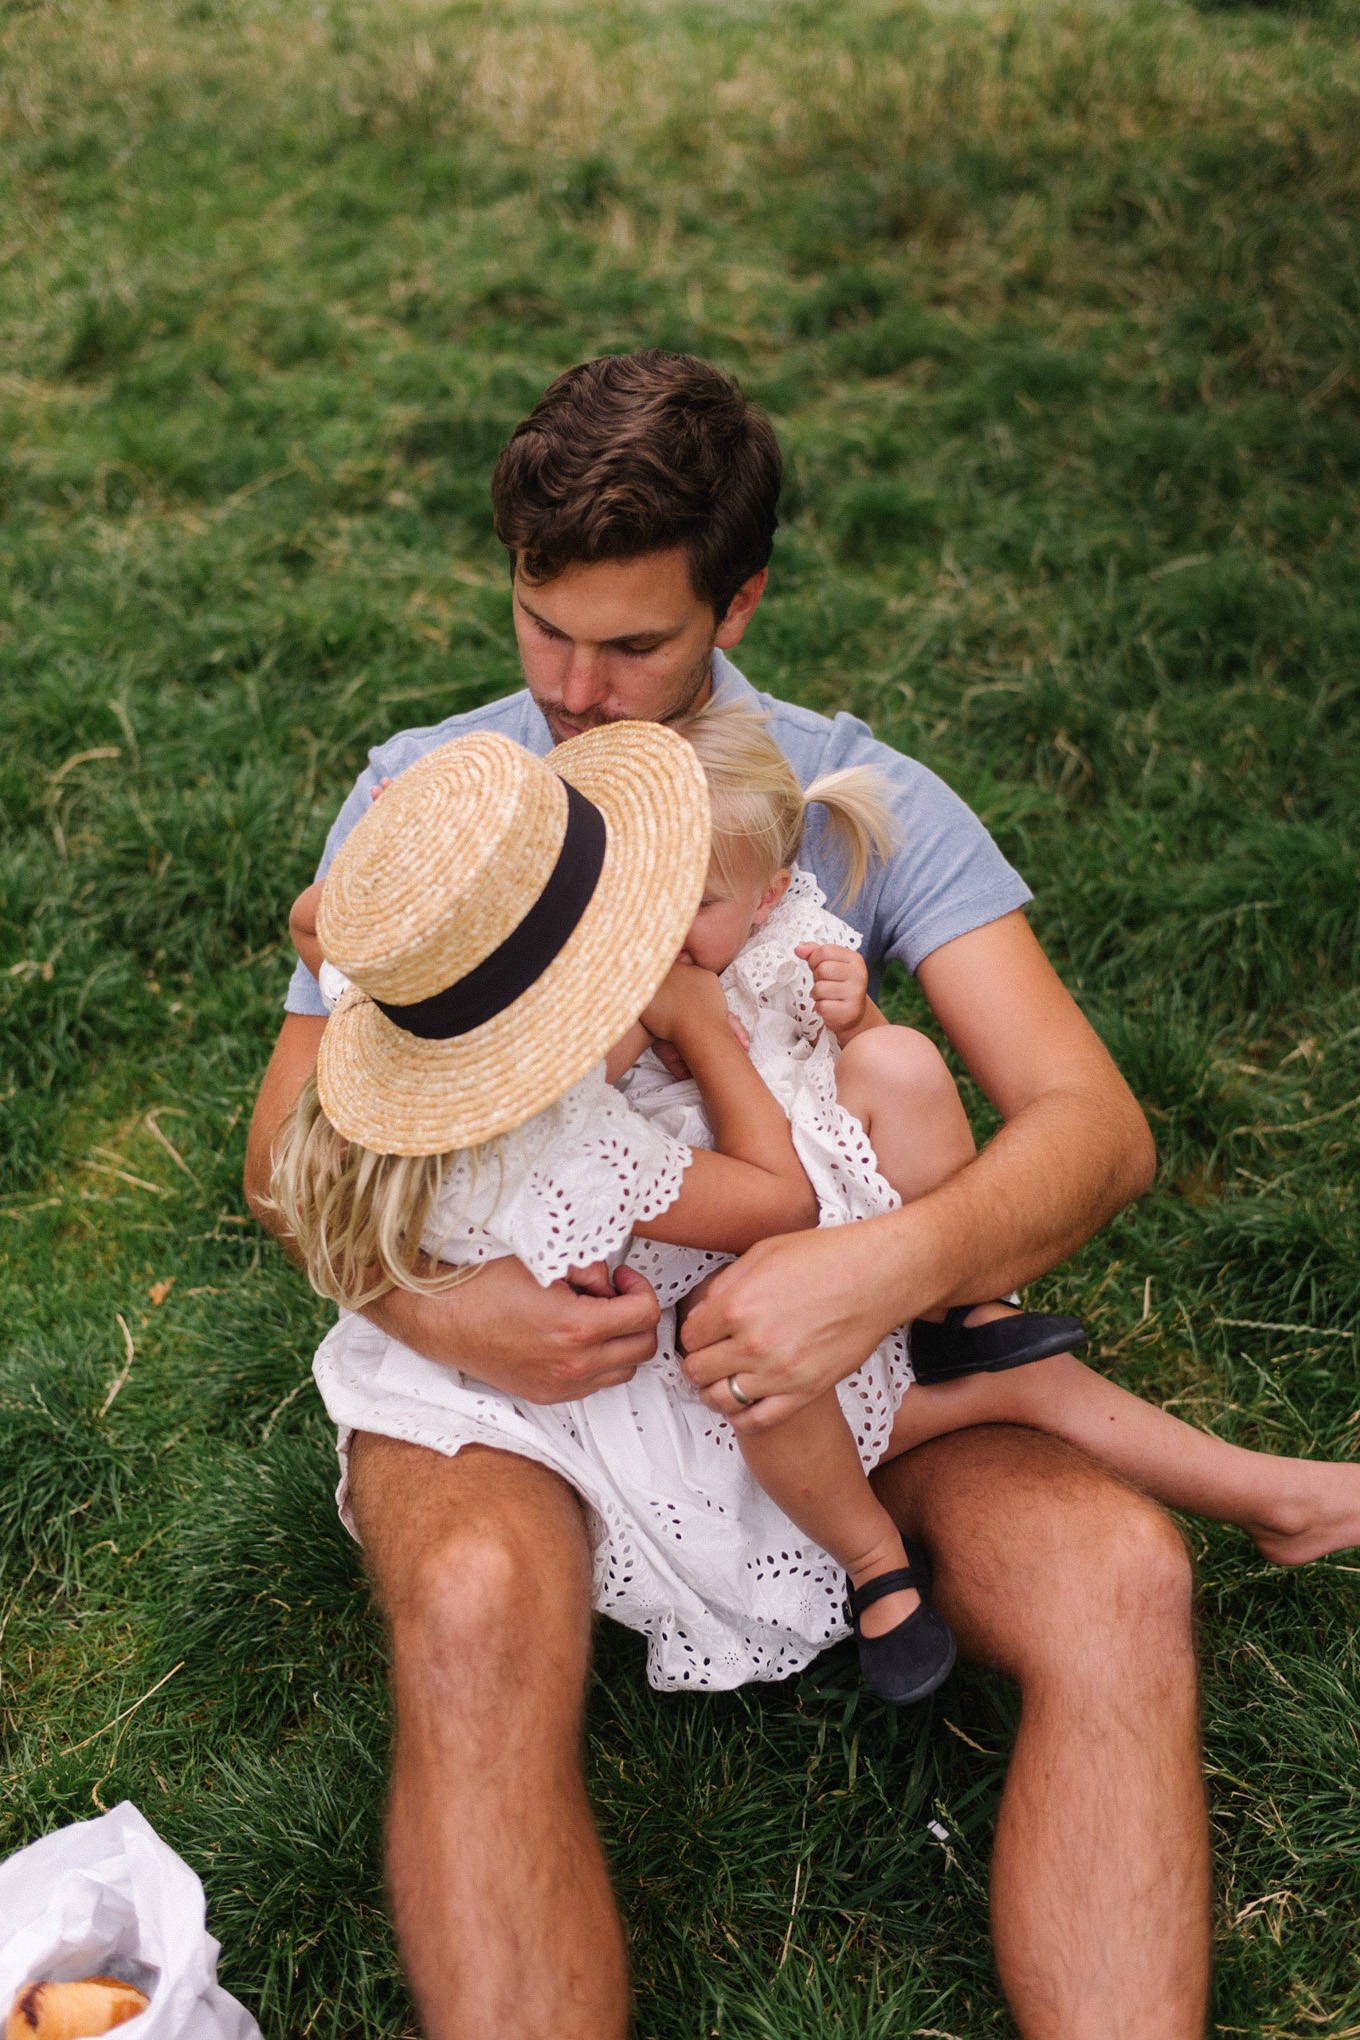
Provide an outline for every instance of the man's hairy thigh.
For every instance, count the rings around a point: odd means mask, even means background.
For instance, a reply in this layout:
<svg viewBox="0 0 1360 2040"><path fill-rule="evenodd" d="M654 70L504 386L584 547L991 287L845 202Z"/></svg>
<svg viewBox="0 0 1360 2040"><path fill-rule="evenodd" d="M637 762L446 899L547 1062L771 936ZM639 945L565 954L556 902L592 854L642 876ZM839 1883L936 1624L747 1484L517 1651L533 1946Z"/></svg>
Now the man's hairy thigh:
<svg viewBox="0 0 1360 2040"><path fill-rule="evenodd" d="M987 1425L950 1433L910 1450L877 1470L873 1485L906 1536L918 1538L931 1551L939 1608L955 1629L963 1654L1021 1677L1037 1671L1063 1673L1098 1654L1120 1656L1156 1648L1185 1663L1191 1634L1191 1568L1181 1533L1164 1510L1076 1448L1046 1433L1010 1425Z"/></svg>

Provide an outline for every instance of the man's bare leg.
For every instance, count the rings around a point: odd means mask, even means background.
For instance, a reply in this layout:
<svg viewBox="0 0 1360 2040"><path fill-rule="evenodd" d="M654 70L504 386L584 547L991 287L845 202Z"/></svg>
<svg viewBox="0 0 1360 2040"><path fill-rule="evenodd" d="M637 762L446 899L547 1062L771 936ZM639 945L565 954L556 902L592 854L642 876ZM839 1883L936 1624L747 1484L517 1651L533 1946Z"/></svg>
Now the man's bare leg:
<svg viewBox="0 0 1360 2040"><path fill-rule="evenodd" d="M995 1426L939 1437L880 1468L873 1483L906 1535L921 1537L935 1560L936 1600L966 1656L1009 1673L1021 1686L1022 1715L997 1824L992 1870L992 1924L998 1972L1021 2034L1034 2040L1203 2040L1208 1981L1209 1891L1207 1822L1199 1753L1189 1563L1176 1528L1156 1507L1062 1441L1034 1432Z"/></svg>
<svg viewBox="0 0 1360 2040"><path fill-rule="evenodd" d="M455 1458L367 1433L354 1439L350 1465L353 1505L370 1570L391 1632L395 1743L387 1841L388 1879L395 1929L407 1977L428 2040L620 2040L628 2020L628 1979L622 1932L581 1774L581 1716L590 1638L590 1560L581 1509L573 1491L555 1473L513 1454L468 1447Z"/></svg>

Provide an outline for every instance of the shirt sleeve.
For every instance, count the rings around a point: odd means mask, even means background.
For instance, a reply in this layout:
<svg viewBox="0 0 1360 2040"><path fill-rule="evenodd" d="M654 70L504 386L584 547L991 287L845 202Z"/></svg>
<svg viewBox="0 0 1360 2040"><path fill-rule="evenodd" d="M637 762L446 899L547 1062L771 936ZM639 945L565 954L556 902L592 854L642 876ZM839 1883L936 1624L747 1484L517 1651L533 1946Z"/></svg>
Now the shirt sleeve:
<svg viewBox="0 0 1360 2040"><path fill-rule="evenodd" d="M842 713L836 717L819 771L870 764L884 776L903 836L898 849L853 902L843 906L836 901L837 864L817 808L810 810L807 858L830 896L832 908L863 933L865 958L876 981L888 959L898 960L912 973L932 951L1027 904L1034 895L1005 858L983 823L947 784L927 767L879 742L863 722Z"/></svg>

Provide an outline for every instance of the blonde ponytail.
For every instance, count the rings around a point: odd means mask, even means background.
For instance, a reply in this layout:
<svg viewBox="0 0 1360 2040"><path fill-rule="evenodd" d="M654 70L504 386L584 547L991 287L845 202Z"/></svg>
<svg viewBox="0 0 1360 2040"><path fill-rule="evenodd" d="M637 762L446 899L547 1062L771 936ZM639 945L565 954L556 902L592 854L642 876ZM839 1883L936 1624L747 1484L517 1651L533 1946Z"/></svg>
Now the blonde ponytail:
<svg viewBox="0 0 1360 2040"><path fill-rule="evenodd" d="M728 883L754 866L766 882L795 862L804 837L807 807L815 802L825 809L842 878L836 904L847 905L863 887L870 865L885 861L901 839L901 828L890 804L888 783L874 767L847 767L820 777L804 792L782 751L767 729L768 716L742 708L710 706L675 726L694 748L708 781L712 810L713 856Z"/></svg>
<svg viewBox="0 0 1360 2040"><path fill-rule="evenodd" d="M804 805L820 804L826 813L837 861L844 872L837 903L846 904L860 894L870 865L885 862L901 839L901 828L887 801L887 784L882 774L871 767L849 767L821 776L804 791Z"/></svg>

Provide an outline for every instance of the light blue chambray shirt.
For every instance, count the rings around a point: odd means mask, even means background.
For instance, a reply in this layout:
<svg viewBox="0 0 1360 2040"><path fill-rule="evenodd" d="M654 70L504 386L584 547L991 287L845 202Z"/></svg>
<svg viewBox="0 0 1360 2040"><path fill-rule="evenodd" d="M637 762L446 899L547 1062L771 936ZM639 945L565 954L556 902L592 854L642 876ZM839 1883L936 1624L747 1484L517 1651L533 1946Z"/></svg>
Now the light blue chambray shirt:
<svg viewBox="0 0 1360 2040"><path fill-rule="evenodd" d="M931 770L876 740L866 723L843 712L832 719L756 691L720 650L713 654L714 700L764 710L769 727L804 787L826 772L871 763L885 776L902 832L903 842L885 865L872 869L862 892L838 912L862 933L872 990L877 988L886 960L898 959L910 972L940 946L1026 904L1033 895L966 804ZM385 775L394 778L416 759L448 740L477 731L501 732L541 758L553 749L552 731L527 690L522 691L430 726L402 731L374 750L329 832L317 876L324 876L342 841L371 804L371 792ZM833 900L839 883L838 867L822 815L811 808L799 865L811 870ZM287 1011L321 1017L327 1012L315 979L299 961L285 999Z"/></svg>

